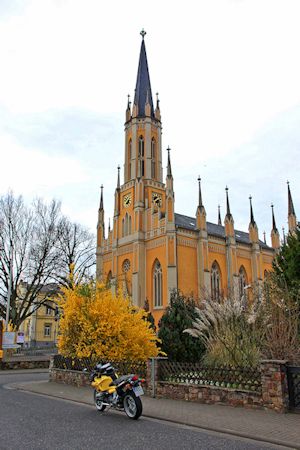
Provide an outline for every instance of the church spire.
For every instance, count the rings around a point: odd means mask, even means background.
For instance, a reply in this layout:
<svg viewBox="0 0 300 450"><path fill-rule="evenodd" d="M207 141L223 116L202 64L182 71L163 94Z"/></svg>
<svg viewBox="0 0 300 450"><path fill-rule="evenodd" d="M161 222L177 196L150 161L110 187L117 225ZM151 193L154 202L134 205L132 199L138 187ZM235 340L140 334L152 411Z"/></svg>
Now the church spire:
<svg viewBox="0 0 300 450"><path fill-rule="evenodd" d="M171 150L169 146L168 146L167 150L168 154L168 158L167 171L167 177L172 177L171 163L170 158L170 150Z"/></svg>
<svg viewBox="0 0 300 450"><path fill-rule="evenodd" d="M275 217L274 212L274 206L275 205L271 204L272 214L272 230L275 230L273 231L278 232L276 225Z"/></svg>
<svg viewBox="0 0 300 450"><path fill-rule="evenodd" d="M258 228L254 219L253 209L252 204L252 197L250 194L249 198L250 204L250 214L249 233L249 238L250 240L253 244L258 243L259 239L258 234Z"/></svg>
<svg viewBox="0 0 300 450"><path fill-rule="evenodd" d="M136 83L135 93L134 100L134 105L137 109L137 117L145 117L146 113L145 108L147 103L150 108L150 113L151 117L154 117L154 111L150 79L148 67L146 51L144 38L146 33L143 29L140 34L142 35L142 40L140 52L138 71Z"/></svg>
<svg viewBox="0 0 300 450"><path fill-rule="evenodd" d="M103 211L101 210L105 209L103 207L103 183L101 186L100 202L99 210Z"/></svg>
<svg viewBox="0 0 300 450"><path fill-rule="evenodd" d="M278 251L280 247L280 237L276 224L274 212L274 206L275 205L271 204L272 212L272 226L271 237L272 247L276 250L274 251Z"/></svg>
<svg viewBox="0 0 300 450"><path fill-rule="evenodd" d="M288 187L288 222L289 232L292 233L297 227L297 220L294 207L291 193L289 184L289 180L287 183Z"/></svg>
<svg viewBox="0 0 300 450"><path fill-rule="evenodd" d="M205 230L207 229L206 216L206 212L203 203L202 199L201 184L201 179L199 174L197 181L198 179L198 204L196 214L196 220L197 228L200 230Z"/></svg>
<svg viewBox="0 0 300 450"><path fill-rule="evenodd" d="M117 183L117 188L119 191L120 187L120 165L118 165L117 170L118 170Z"/></svg>
<svg viewBox="0 0 300 450"><path fill-rule="evenodd" d="M225 189L226 193L226 204L227 210L226 215L227 217L231 217L231 213L230 208L229 199L228 190L229 190L227 186L226 187Z"/></svg>
<svg viewBox="0 0 300 450"><path fill-rule="evenodd" d="M203 208L202 198L201 185L201 179L199 174L198 179L198 189L199 193L198 202L198 206L199 208Z"/></svg>
<svg viewBox="0 0 300 450"><path fill-rule="evenodd" d="M220 205L218 205L218 225L222 225L221 216L220 209Z"/></svg>
<svg viewBox="0 0 300 450"><path fill-rule="evenodd" d="M249 198L250 204L250 224L255 225L254 215L253 212L252 201L252 197L250 194Z"/></svg>

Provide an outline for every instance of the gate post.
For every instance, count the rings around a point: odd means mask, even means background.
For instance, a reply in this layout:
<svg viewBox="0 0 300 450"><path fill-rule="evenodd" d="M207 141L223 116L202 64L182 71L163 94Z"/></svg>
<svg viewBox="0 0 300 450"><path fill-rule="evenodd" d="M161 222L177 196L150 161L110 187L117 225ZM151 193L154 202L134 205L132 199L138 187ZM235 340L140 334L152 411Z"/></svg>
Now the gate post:
<svg viewBox="0 0 300 450"><path fill-rule="evenodd" d="M263 406L270 409L283 413L288 411L289 405L288 389L287 378L287 369L286 367L287 361L283 360L263 360L260 365L261 371L262 393Z"/></svg>

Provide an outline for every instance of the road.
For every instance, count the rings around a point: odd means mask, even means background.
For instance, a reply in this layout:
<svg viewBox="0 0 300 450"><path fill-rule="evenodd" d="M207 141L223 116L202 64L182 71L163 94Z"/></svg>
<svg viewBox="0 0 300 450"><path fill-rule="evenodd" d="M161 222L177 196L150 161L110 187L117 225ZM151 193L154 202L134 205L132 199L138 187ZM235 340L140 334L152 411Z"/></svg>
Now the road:
<svg viewBox="0 0 300 450"><path fill-rule="evenodd" d="M129 420L125 414L112 411L104 413L98 413L92 406L15 390L9 384L21 382L44 380L48 378L48 373L18 373L1 371L0 376L0 450L33 450L37 449L50 450L115 450L170 449L174 450L205 449L255 450L262 449L284 449L281 447L226 435L141 417L138 421Z"/></svg>

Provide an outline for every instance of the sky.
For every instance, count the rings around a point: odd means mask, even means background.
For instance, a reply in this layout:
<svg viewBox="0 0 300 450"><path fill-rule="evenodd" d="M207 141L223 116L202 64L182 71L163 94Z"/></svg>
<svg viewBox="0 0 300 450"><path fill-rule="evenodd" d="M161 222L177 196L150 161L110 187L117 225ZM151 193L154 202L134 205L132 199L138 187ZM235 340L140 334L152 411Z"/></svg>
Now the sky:
<svg viewBox="0 0 300 450"><path fill-rule="evenodd" d="M225 212L225 188L228 184L231 210L237 229L247 230L249 222L249 194L253 197L254 214L261 239L265 230L270 244L271 218L271 202L274 206L278 229L287 228L287 180L289 180L296 212L300 218L300 89L299 28L300 5L299 0L154 0L150 2L111 0L0 0L0 147L1 159L0 196L10 189L17 195L22 194L27 202L37 197L61 200L63 213L95 231L101 183L104 185L104 201L106 224L112 218L118 165L124 164L124 127L127 93L133 96L136 80L142 28L147 32L145 40L153 94L159 92L163 129L163 163L165 168L167 159L166 147L170 146L175 195L175 212L194 217L197 205L199 173L202 180L202 194L208 221L216 222L219 203L223 220Z"/></svg>

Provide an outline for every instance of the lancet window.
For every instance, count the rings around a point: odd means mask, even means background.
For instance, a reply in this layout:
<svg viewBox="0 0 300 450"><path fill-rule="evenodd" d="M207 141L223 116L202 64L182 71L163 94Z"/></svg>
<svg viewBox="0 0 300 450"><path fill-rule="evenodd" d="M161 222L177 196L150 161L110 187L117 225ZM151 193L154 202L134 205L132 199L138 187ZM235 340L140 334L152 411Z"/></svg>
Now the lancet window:
<svg viewBox="0 0 300 450"><path fill-rule="evenodd" d="M247 299L247 290L245 289L248 283L247 282L247 277L245 269L242 265L239 270L239 296L240 300L243 300L246 305Z"/></svg>
<svg viewBox="0 0 300 450"><path fill-rule="evenodd" d="M160 262L156 260L153 271L153 287L154 307L161 307L162 305L162 268Z"/></svg>
<svg viewBox="0 0 300 450"><path fill-rule="evenodd" d="M126 214L122 220L122 235L123 237L131 234L132 230L132 221L131 217L127 212Z"/></svg>
<svg viewBox="0 0 300 450"><path fill-rule="evenodd" d="M221 274L219 266L217 262L215 261L212 266L211 271L211 293L212 299L216 301L220 301L221 295Z"/></svg>
<svg viewBox="0 0 300 450"><path fill-rule="evenodd" d="M152 138L151 143L151 178L155 179L156 165L156 161L155 163L156 157L156 143L154 138Z"/></svg>
<svg viewBox="0 0 300 450"><path fill-rule="evenodd" d="M132 150L132 141L130 138L128 145L128 180L131 180L132 176L131 170L131 166Z"/></svg>
<svg viewBox="0 0 300 450"><path fill-rule="evenodd" d="M139 139L138 156L139 171L139 175L140 177L144 176L144 140L143 136L140 136Z"/></svg>

